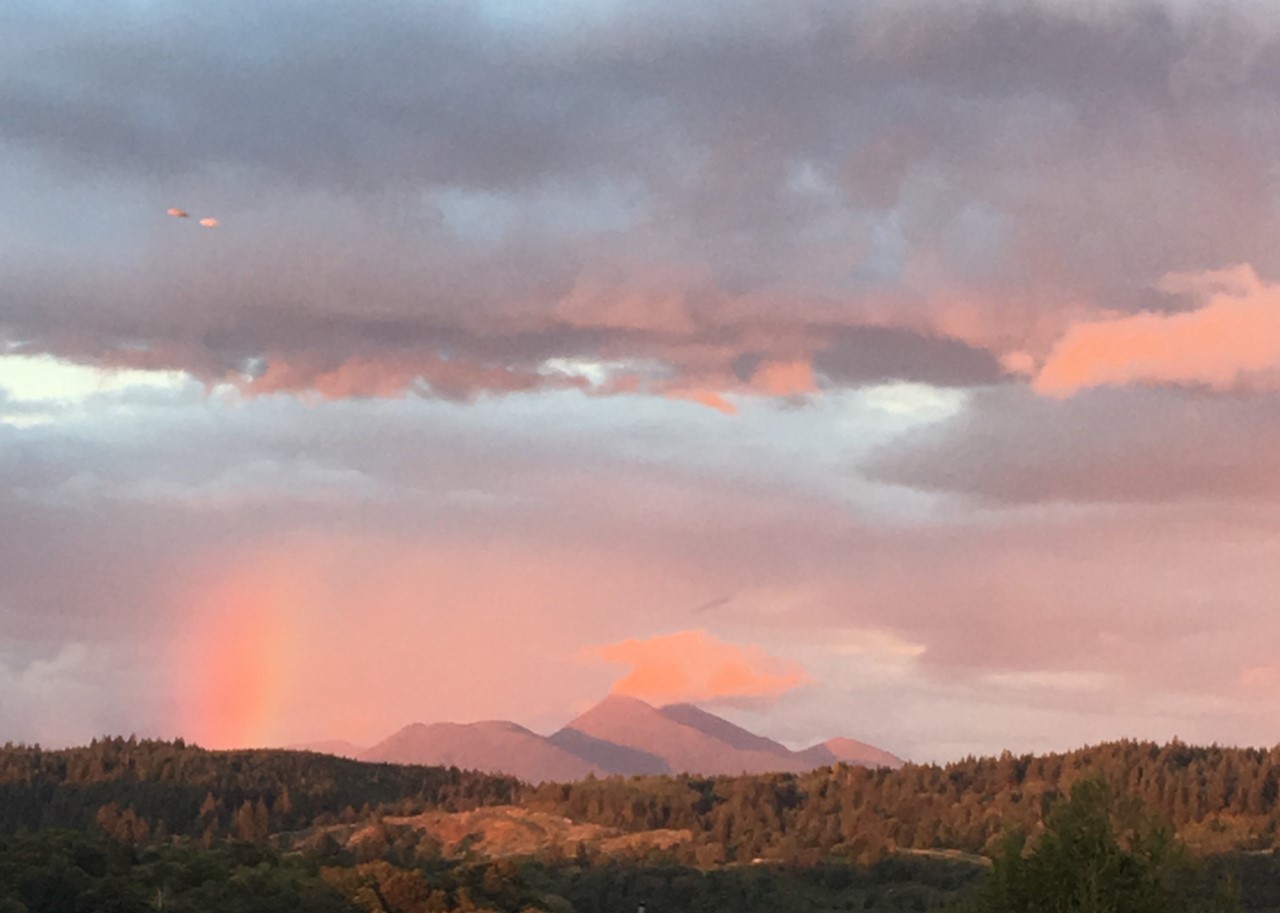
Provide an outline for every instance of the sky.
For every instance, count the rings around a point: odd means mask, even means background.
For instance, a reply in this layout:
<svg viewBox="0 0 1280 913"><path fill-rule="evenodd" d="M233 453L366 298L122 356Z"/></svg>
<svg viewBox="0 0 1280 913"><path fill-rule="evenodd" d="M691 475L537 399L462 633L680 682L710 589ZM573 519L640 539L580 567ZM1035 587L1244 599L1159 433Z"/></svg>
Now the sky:
<svg viewBox="0 0 1280 913"><path fill-rule="evenodd" d="M1275 611L1280 508L1280 11L1262 1L874 0L428 0L80 3L21 0L0 5L0 740L71 744L109 733L183 737L214 748L342 738L367 746L412 721L510 719L547 733L613 690L659 703L689 700L793 746L852 736L918 761L1065 748L1125 737L1262 745L1280 742L1280 614Z"/></svg>

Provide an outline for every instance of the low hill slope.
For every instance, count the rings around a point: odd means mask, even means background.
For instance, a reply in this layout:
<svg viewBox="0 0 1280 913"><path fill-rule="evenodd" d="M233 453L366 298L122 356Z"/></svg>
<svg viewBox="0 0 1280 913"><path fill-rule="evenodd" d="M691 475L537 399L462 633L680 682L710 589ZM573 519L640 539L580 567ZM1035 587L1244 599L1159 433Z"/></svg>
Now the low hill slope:
<svg viewBox="0 0 1280 913"><path fill-rule="evenodd" d="M554 850L570 858L581 844L586 844L607 855L625 850L663 849L693 840L690 830L661 829L631 833L590 823L575 822L565 817L515 806L498 806L460 813L430 812L414 816L384 818L384 824L392 826L411 826L440 842L442 854L449 858L471 853L486 858L529 856ZM352 842L360 840L360 831L352 836Z"/></svg>

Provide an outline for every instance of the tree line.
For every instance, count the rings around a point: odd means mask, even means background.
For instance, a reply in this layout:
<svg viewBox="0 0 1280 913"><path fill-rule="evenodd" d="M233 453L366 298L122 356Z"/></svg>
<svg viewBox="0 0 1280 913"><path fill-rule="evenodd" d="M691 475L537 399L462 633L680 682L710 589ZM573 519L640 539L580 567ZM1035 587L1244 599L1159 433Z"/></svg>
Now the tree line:
<svg viewBox="0 0 1280 913"><path fill-rule="evenodd" d="M896 771L842 765L802 774L609 778L533 786L505 777L446 768L364 763L314 753L273 750L215 752L176 742L110 738L79 748L54 751L8 745L0 750L0 833L47 828L97 829L134 843L171 835L212 842L229 837L252 842L313 827L433 810L457 811L496 805L518 805L629 832L659 829L688 830L692 838L675 851L678 863L706 867L763 860L811 864L830 858L872 863L895 850L954 850L990 854L1009 828L1031 832L1042 826L1048 806L1083 777L1099 777L1120 795L1140 799L1196 851L1267 850L1276 847L1280 748L1269 750L1118 741L1064 753L963 759L947 765L909 765Z"/></svg>
<svg viewBox="0 0 1280 913"><path fill-rule="evenodd" d="M0 751L0 833L54 828L101 829L134 842L170 835L214 839L230 836L250 841L277 833L370 817L375 810L411 814L430 809L457 811L518 802L523 787L516 779L437 767L363 763L310 752L276 750L210 751L177 741L104 738L83 747L51 751L34 746L6 744Z"/></svg>
<svg viewBox="0 0 1280 913"><path fill-rule="evenodd" d="M1064 753L963 759L947 765L908 765L895 771L842 765L806 773L731 777L616 778L525 788L522 802L572 818L629 830L664 828L690 829L705 846L703 863L745 862L758 858L813 861L833 856L868 862L896 849L951 849L989 854L1009 828L1031 831L1041 825L1051 804L1081 778L1098 777L1121 795L1141 800L1152 812L1172 823L1181 837L1197 851L1264 850L1276 846L1280 748L1267 750L1119 741Z"/></svg>

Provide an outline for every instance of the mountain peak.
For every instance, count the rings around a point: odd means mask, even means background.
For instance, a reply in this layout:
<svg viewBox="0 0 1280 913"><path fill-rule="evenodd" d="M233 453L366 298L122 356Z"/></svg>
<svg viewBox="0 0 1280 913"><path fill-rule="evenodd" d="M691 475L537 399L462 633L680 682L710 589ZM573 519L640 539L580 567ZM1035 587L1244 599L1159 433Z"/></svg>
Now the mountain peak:
<svg viewBox="0 0 1280 913"><path fill-rule="evenodd" d="M581 729L580 723L590 723L594 721L608 719L644 718L659 713L653 706L637 698L625 695L611 693L566 724L565 728Z"/></svg>
<svg viewBox="0 0 1280 913"><path fill-rule="evenodd" d="M893 754L852 739L832 739L799 753L687 702L657 708L638 698L611 693L553 735L545 737L513 722L494 720L465 724L454 723L410 724L361 755L366 760L443 765L511 774L527 782L576 780L591 775L653 775L664 774L733 775L745 773L798 772L839 763L897 767L904 763Z"/></svg>
<svg viewBox="0 0 1280 913"><path fill-rule="evenodd" d="M638 699L620 695L611 695L572 721L561 732L580 733L599 742L607 742L660 757L672 771L709 775L803 770L807 763L780 744L755 735L729 722L689 704L674 705L658 709Z"/></svg>
<svg viewBox="0 0 1280 913"><path fill-rule="evenodd" d="M633 712L650 712L657 709L652 705L637 697L616 693L609 693L591 709L608 709L612 711Z"/></svg>
<svg viewBox="0 0 1280 913"><path fill-rule="evenodd" d="M836 737L798 753L802 757L811 762L816 766L822 766L842 763L874 767L901 768L905 762L894 754L874 746L850 738Z"/></svg>

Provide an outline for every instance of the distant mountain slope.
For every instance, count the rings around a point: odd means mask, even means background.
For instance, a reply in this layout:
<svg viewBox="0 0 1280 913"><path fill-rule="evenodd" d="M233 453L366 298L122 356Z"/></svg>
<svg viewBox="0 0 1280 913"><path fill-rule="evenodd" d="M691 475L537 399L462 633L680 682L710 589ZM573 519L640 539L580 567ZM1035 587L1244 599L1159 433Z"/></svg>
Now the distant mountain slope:
<svg viewBox="0 0 1280 913"><path fill-rule="evenodd" d="M486 772L503 772L530 783L579 780L591 774L605 775L605 769L554 744L550 740L514 723L502 721L493 721L468 724L440 723L429 725L418 723L407 726L362 754L363 760L410 764L449 766Z"/></svg>
<svg viewBox="0 0 1280 913"><path fill-rule="evenodd" d="M353 759L359 759L365 750L345 740L337 739L303 743L285 746L285 750L298 751L307 751Z"/></svg>
<svg viewBox="0 0 1280 913"><path fill-rule="evenodd" d="M663 775L673 773L667 762L655 754L596 738L574 729L564 728L549 737L549 741L612 774L633 775Z"/></svg>
<svg viewBox="0 0 1280 913"><path fill-rule="evenodd" d="M834 738L797 753L814 767L843 763L874 767L884 766L894 769L902 767L905 762L894 754L871 745L847 738Z"/></svg>
<svg viewBox="0 0 1280 913"><path fill-rule="evenodd" d="M799 753L688 703L656 708L635 698L612 694L547 738L511 722L411 724L372 748L354 755L364 760L412 764L454 766L469 770L505 773L531 783L578 780L591 775L663 775L667 774L734 775L745 773L800 772L837 763L901 766L902 761L886 751L848 739L835 739ZM346 754L331 747L328 752Z"/></svg>
<svg viewBox="0 0 1280 913"><path fill-rule="evenodd" d="M779 742L755 734L722 718L707 712L690 703L663 706L658 710L662 715L720 740L739 750L758 751L782 755L789 755L793 753Z"/></svg>

